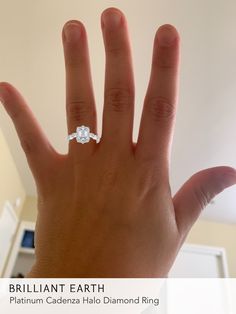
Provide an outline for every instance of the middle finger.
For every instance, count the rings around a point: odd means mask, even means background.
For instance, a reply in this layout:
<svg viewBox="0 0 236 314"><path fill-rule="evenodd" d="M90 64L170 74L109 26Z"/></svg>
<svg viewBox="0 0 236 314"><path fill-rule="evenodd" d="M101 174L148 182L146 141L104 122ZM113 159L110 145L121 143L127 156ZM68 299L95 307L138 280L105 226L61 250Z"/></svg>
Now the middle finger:
<svg viewBox="0 0 236 314"><path fill-rule="evenodd" d="M119 146L127 145L132 143L133 118L134 110L134 84L131 53L126 19L122 13L122 12L115 8L111 8L104 11L102 15L102 27L106 56L105 86L104 97L103 126L102 139L105 143L115 143Z"/></svg>

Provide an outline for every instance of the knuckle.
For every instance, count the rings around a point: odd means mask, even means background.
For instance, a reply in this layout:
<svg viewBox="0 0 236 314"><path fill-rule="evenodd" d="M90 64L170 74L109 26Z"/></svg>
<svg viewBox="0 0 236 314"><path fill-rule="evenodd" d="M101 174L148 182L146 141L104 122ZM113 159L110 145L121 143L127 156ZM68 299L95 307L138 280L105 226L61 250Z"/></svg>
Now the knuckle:
<svg viewBox="0 0 236 314"><path fill-rule="evenodd" d="M107 47L107 53L112 55L114 57L118 57L122 55L123 55L123 49L119 46L111 45Z"/></svg>
<svg viewBox="0 0 236 314"><path fill-rule="evenodd" d="M13 111L9 111L9 114L12 120L15 121L19 120L19 119L21 116L21 112L17 110L11 110Z"/></svg>
<svg viewBox="0 0 236 314"><path fill-rule="evenodd" d="M70 118L75 121L78 122L80 122L84 117L89 115L90 116L94 117L96 114L94 109L85 101L81 100L76 100L78 101L74 101L67 104L67 112Z"/></svg>
<svg viewBox="0 0 236 314"><path fill-rule="evenodd" d="M109 170L105 170L102 175L101 182L101 186L106 187L110 187L114 186L115 182L116 184L117 176L117 171L115 169L111 169Z"/></svg>
<svg viewBox="0 0 236 314"><path fill-rule="evenodd" d="M175 55L174 57L171 51L169 51L169 48L160 48L163 50L157 55L156 55L153 61L154 65L155 66L161 70L169 70L173 71L176 67L177 63Z"/></svg>
<svg viewBox="0 0 236 314"><path fill-rule="evenodd" d="M147 106L146 106L150 114L151 114L155 121L165 120L169 120L175 117L175 106L170 101L165 98L161 97L157 97L155 98L149 99L147 102Z"/></svg>
<svg viewBox="0 0 236 314"><path fill-rule="evenodd" d="M8 112L12 120L15 121L19 120L23 115L23 111L25 110L21 110L25 108L18 108L18 106L13 106L11 103L10 105L12 106L8 106L11 108L7 110L9 111Z"/></svg>
<svg viewBox="0 0 236 314"><path fill-rule="evenodd" d="M130 110L131 108L131 104L133 100L133 96L131 91L127 89L123 88L109 88L105 93L105 101L107 106L105 107L109 110L117 112L125 112Z"/></svg>
<svg viewBox="0 0 236 314"><path fill-rule="evenodd" d="M71 56L66 58L65 60L65 64L66 68L67 68L73 71L74 70L80 70L82 68L83 64L83 62L76 56L71 55Z"/></svg>
<svg viewBox="0 0 236 314"><path fill-rule="evenodd" d="M195 197L197 200L200 206L201 210L202 210L209 204L211 200L214 196L201 186L200 186L194 190Z"/></svg>
<svg viewBox="0 0 236 314"><path fill-rule="evenodd" d="M160 69L166 70L170 70L174 69L174 65L172 61L168 58L166 57L168 56L162 56L158 61L158 63L157 64Z"/></svg>
<svg viewBox="0 0 236 314"><path fill-rule="evenodd" d="M118 40L117 42L117 38L113 37L106 41L105 49L106 47L106 53L108 56L111 55L111 57L119 57L123 55L124 55L125 51L124 48Z"/></svg>

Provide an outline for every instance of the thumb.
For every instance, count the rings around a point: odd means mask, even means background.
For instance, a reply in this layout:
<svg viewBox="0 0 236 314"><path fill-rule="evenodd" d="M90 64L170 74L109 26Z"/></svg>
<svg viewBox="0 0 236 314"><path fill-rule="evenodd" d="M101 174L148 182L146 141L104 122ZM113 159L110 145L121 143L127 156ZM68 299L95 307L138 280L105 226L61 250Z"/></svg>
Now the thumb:
<svg viewBox="0 0 236 314"><path fill-rule="evenodd" d="M198 217L204 208L215 196L221 192L226 188L236 183L236 169L230 167L222 166L220 167L216 167L203 170L193 175L181 188L176 194L173 199L174 206L175 210L176 218L177 225L180 233L187 233Z"/></svg>

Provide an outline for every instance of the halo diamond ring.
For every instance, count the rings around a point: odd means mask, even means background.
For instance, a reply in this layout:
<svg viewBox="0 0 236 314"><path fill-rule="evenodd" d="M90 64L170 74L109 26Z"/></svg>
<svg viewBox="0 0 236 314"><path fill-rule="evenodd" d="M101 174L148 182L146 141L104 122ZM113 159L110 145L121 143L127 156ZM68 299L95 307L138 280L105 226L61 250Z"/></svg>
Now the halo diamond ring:
<svg viewBox="0 0 236 314"><path fill-rule="evenodd" d="M68 136L67 138L68 140L69 141L75 138L77 142L82 144L87 143L90 141L90 137L91 138L97 142L95 143L99 143L100 139L100 137L99 136L95 134L90 132L90 128L83 125L76 128L76 132L69 135Z"/></svg>

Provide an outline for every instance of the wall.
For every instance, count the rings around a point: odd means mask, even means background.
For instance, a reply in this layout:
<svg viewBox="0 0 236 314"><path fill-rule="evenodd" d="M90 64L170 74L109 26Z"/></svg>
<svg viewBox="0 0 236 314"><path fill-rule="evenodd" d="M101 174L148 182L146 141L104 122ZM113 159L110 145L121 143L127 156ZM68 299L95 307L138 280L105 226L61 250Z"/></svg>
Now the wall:
<svg viewBox="0 0 236 314"><path fill-rule="evenodd" d="M24 206L21 215L21 220L33 222L35 222L37 217L37 198L33 196L27 196L25 200Z"/></svg>
<svg viewBox="0 0 236 314"><path fill-rule="evenodd" d="M6 140L0 128L0 178L1 176L0 185L0 216L3 209L4 201L8 200L12 203L14 203L17 197L21 197L21 204L16 210L16 214L19 216L21 212L25 198L25 191L18 172L14 162Z"/></svg>
<svg viewBox="0 0 236 314"><path fill-rule="evenodd" d="M236 277L236 224L229 224L217 223L205 220L199 220L194 226L191 231L186 241L187 243L198 244L212 246L225 247L229 266L229 272L231 277ZM27 197L24 206L21 217L22 219L34 222L37 216L37 201L35 197Z"/></svg>
<svg viewBox="0 0 236 314"><path fill-rule="evenodd" d="M196 244L224 247L226 251L228 262L230 277L236 277L236 224L227 224L211 222L206 220L199 220L194 226L191 231L187 238L186 242Z"/></svg>

